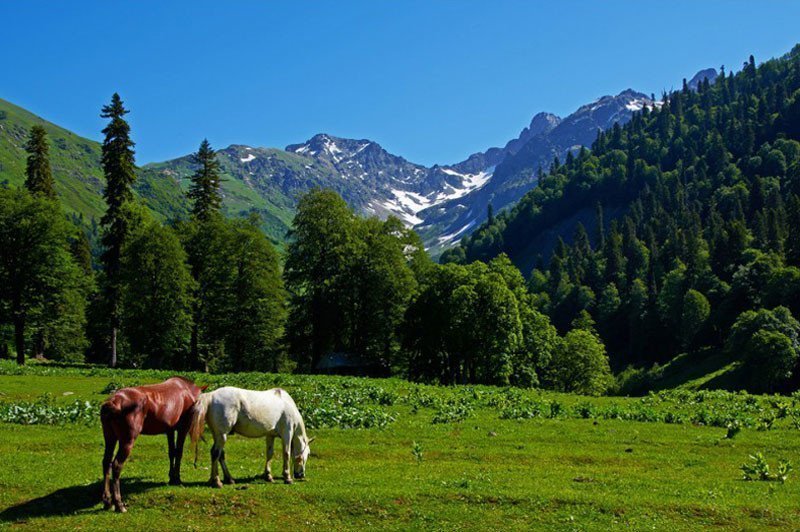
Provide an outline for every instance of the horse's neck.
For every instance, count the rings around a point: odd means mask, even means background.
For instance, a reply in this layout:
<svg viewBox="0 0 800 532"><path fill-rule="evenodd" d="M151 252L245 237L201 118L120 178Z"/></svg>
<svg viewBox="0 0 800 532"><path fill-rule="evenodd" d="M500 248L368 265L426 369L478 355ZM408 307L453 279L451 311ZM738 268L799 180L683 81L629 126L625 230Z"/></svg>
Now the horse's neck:
<svg viewBox="0 0 800 532"><path fill-rule="evenodd" d="M290 410L292 411L293 433L293 439L305 443L308 439L304 422L301 415L299 411L295 405L291 405Z"/></svg>

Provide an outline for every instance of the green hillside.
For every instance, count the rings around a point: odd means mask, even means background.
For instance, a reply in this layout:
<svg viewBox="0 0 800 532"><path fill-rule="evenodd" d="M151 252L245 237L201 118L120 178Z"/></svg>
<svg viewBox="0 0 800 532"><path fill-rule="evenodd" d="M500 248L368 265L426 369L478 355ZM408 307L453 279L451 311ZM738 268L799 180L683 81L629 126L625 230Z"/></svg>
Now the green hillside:
<svg viewBox="0 0 800 532"><path fill-rule="evenodd" d="M647 374L630 374L631 380L648 380L641 389L676 386L762 389L770 391L796 389L800 335L800 210L800 46L790 53L757 66L752 55L739 73L721 74L714 84L701 83L696 90L688 86L666 95L659 104L636 114L629 123L599 134L591 149L568 155L565 163L555 162L538 187L444 255L442 261L465 262L485 260L504 253L530 278L530 288L539 306L562 331L575 322L592 323L608 349L613 367L620 370L631 364L649 369Z"/></svg>
<svg viewBox="0 0 800 532"><path fill-rule="evenodd" d="M85 220L99 219L105 208L102 196L104 181L100 162L101 144L79 136L74 133L49 122L7 101L0 99L0 183L12 186L20 186L24 181L27 155L24 147L30 128L38 123L47 130L50 142L50 157L58 194L66 211L81 217ZM184 200L178 182L142 171L136 184L136 192L148 207L161 218L169 218L183 213L185 209Z"/></svg>

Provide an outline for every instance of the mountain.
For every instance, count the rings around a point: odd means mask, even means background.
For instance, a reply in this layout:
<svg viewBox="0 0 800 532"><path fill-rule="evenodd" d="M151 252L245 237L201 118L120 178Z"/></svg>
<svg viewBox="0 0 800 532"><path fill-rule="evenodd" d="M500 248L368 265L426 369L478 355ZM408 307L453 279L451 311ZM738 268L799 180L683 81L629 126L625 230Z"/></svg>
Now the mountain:
<svg viewBox="0 0 800 532"><path fill-rule="evenodd" d="M388 152L374 140L341 138L321 132L303 143L288 145L284 150L233 144L217 151L223 172L223 212L229 216L259 215L271 240L283 242L300 195L315 187L334 189L356 210L366 215L395 216L417 229L432 254L437 255L485 222L489 204L497 213L515 202L536 185L538 168L548 168L554 157L564 158L567 153L592 144L599 132L627 122L638 109L659 105L647 96L629 89L614 96L604 96L563 118L544 112L534 115L527 127L503 146L476 153L455 164L425 167ZM35 123L43 123L50 133L52 161L58 188L67 210L89 219L98 219L104 209L102 198L103 180L99 162L101 145L50 123L0 99L0 179L16 185L24 181L25 153L23 148L28 129ZM188 209L184 194L195 167L191 154L167 161L148 164L139 169L136 190L150 208L163 219L184 215ZM712 81L717 73L706 69L691 79L696 84L705 77Z"/></svg>
<svg viewBox="0 0 800 532"><path fill-rule="evenodd" d="M646 106L651 107L660 104L644 94L628 89L614 96L604 96L589 104L582 106L564 119L551 114L542 113L535 115L529 127L522 131L518 138L508 142L501 151L494 147L483 154L472 155L466 162L456 164L453 168L459 168L474 161L484 161L482 171L491 173L491 177L484 186L469 193L460 198L447 201L418 214L424 221L416 228L434 253L453 245L486 220L489 204L498 212L517 201L537 183L537 173L540 168L547 169L555 157L564 158L569 150L574 152L583 146L590 146L600 132L608 129L617 123L625 124L635 112ZM480 167L473 164L470 168L474 170Z"/></svg>
<svg viewBox="0 0 800 532"><path fill-rule="evenodd" d="M688 88L695 91L698 90L699 86L704 80L708 80L709 83L712 84L717 80L718 74L716 70L712 68L704 69L695 74L687 84Z"/></svg>
<svg viewBox="0 0 800 532"><path fill-rule="evenodd" d="M47 121L7 101L0 99L0 184L19 186L24 183L27 154L24 149L30 128L37 123L46 129L50 142L50 159L56 183L56 189L67 212L89 224L92 219L98 221L105 209L102 193L105 184L100 163L101 146L98 142L87 139ZM141 174L134 191L159 218L169 218L185 212L185 203L178 182L171 180L152 179L151 175Z"/></svg>
<svg viewBox="0 0 800 532"><path fill-rule="evenodd" d="M302 143L288 145L284 150L235 145L219 150L218 155L224 174L224 207L228 215L239 216L255 211L265 219L265 228L273 239L281 240L289 226L294 206L301 194L315 187L333 189L352 207L363 214L383 217L394 215L419 231L430 251L437 254L484 221L489 203L499 210L515 201L536 184L535 171L539 166L547 166L554 156L563 156L568 150L591 144L599 131L629 120L632 113L646 105L655 105L646 95L627 90L618 95L603 97L563 119L549 113L537 113L521 133L502 147L490 148L455 164L426 167L390 153L377 142L367 139L349 139L321 133ZM191 156L185 156L171 161L147 165L143 171L151 176L185 183L193 168Z"/></svg>

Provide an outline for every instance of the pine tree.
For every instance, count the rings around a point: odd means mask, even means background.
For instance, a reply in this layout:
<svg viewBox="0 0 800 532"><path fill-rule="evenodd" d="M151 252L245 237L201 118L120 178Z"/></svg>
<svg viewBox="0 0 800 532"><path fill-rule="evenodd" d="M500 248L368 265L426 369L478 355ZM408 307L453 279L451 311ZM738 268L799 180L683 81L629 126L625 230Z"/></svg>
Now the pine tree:
<svg viewBox="0 0 800 532"><path fill-rule="evenodd" d="M121 251L129 229L124 207L132 198L132 186L135 180L134 142L130 138L130 126L123 117L130 111L125 108L119 95L114 93L110 104L103 107L101 117L110 119L109 123L102 131L105 137L102 147L102 164L106 181L104 195L108 208L101 220L104 230L102 242L105 249L102 258L105 275L104 295L109 313L111 332L111 345L110 366L115 368L117 361L117 334L120 324L120 278Z"/></svg>
<svg viewBox="0 0 800 532"><path fill-rule="evenodd" d="M596 249L602 249L605 245L605 240L604 217L603 208L601 203L597 201L595 213L596 233Z"/></svg>
<svg viewBox="0 0 800 532"><path fill-rule="evenodd" d="M41 125L35 125L31 128L28 141L25 148L28 153L25 186L32 194L40 194L49 198L56 198L55 187L49 160L49 149L46 130Z"/></svg>
<svg viewBox="0 0 800 532"><path fill-rule="evenodd" d="M203 139L198 151L193 157L195 163L199 165L198 169L191 177L192 184L188 195L190 199L194 200L193 215L196 219L206 220L213 214L219 211L222 200L220 189L220 166L215 153L207 139Z"/></svg>

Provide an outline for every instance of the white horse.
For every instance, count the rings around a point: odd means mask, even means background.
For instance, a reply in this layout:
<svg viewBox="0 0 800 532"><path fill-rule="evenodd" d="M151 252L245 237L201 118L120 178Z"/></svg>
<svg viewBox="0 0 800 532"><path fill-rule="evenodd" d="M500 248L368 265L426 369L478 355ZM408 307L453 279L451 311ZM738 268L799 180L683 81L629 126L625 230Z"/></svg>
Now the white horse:
<svg viewBox="0 0 800 532"><path fill-rule="evenodd" d="M190 433L195 449L195 464L197 460L197 444L207 423L213 434L214 442L210 453L212 462L210 483L212 487L222 487L219 477L217 463L221 464L226 485L234 483L226 464L224 448L228 435L234 433L250 438L266 437L267 447L266 464L264 474L266 480L272 483L271 462L274 452L274 441L277 436L282 439L284 483L289 484L293 482L289 464L292 457L294 464L294 478L305 479L305 469L310 453L310 444L313 439L308 438L302 417L295 403L286 391L279 388L263 391L248 390L232 387L223 387L211 392L201 394L195 405L195 411Z"/></svg>

